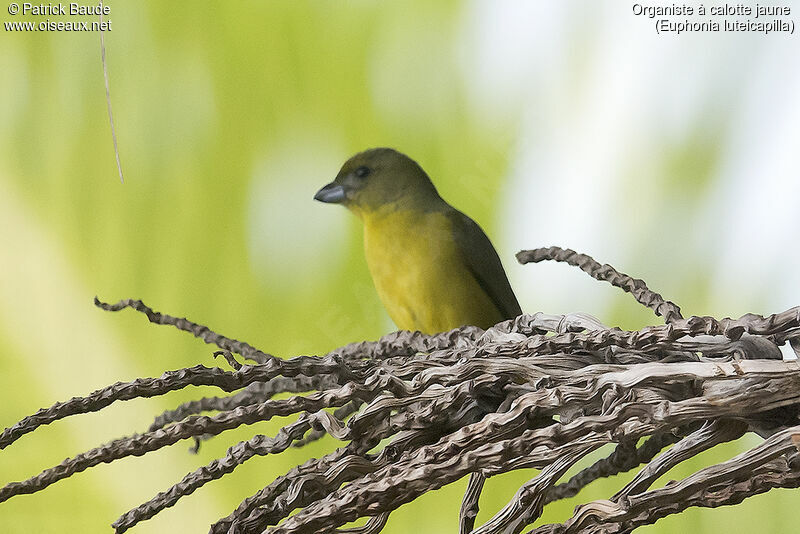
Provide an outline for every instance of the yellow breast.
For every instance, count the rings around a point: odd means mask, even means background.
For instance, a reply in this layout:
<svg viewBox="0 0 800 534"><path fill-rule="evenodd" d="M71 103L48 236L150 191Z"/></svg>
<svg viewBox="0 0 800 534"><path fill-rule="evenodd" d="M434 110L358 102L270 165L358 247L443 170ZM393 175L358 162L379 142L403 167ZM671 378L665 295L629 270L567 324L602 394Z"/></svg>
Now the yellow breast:
<svg viewBox="0 0 800 534"><path fill-rule="evenodd" d="M426 212L393 211L381 214L364 215L364 239L366 259L377 291L391 318L400 329L435 333L470 324L486 328L502 320L502 315L468 269L454 240L451 221L444 213L437 211Z"/></svg>

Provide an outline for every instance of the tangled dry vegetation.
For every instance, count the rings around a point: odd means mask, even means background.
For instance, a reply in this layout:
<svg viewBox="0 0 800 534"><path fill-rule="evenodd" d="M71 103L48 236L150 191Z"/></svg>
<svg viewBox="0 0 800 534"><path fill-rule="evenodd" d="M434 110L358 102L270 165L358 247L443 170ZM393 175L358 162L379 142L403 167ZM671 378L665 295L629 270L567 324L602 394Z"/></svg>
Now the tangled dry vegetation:
<svg viewBox="0 0 800 534"><path fill-rule="evenodd" d="M279 454L291 446L301 446L328 433L342 443L335 451L297 466L245 500L231 514L211 525L211 533L373 533L381 531L392 511L429 491L470 476L460 513L461 533L518 533L527 527L533 533L623 533L694 506L711 507L733 504L776 487L800 487L800 365L783 359L778 346L789 343L800 352L800 307L766 317L747 315L738 319L682 318L679 308L637 281L581 254L555 247L518 253L521 263L551 260L567 262L626 291L665 319L666 324L629 332L607 327L588 315L524 315L485 331L471 326L432 336L406 332L393 333L375 342L351 344L320 357L303 356L282 360L187 320L157 313L135 299L97 306L113 311L129 307L146 314L151 322L177 327L217 346L233 370L196 366L111 386L39 411L2 431L0 447L4 449L25 434L70 415L99 411L117 401L156 396L193 385L210 385L233 395L191 401L159 416L147 432L122 438L78 455L27 480L8 484L0 490L0 502L21 494L32 493L98 464L147 453L189 438L200 439L277 416L298 415L273 437L259 435L231 447L225 456L188 474L166 491L118 518L112 525L120 533L166 509L205 484L226 475L255 455ZM548 503L575 495L591 481L639 468L632 480L608 499L581 504L564 524L534 525ZM765 439L747 452L659 488L651 488L659 477L687 458L753 431ZM486 477L522 468L539 470L492 519L476 527L479 499ZM611 454L562 481L574 464L608 443L617 445ZM364 527L344 527L360 517L370 517ZM278 401L273 396L287 392L295 395ZM254 364L240 365L235 352Z"/></svg>

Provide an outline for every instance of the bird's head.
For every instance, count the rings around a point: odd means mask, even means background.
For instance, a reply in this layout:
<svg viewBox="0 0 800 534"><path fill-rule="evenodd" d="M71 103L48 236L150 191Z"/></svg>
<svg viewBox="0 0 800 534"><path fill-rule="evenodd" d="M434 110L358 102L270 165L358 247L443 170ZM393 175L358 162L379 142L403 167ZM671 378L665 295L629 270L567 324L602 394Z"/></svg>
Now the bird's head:
<svg viewBox="0 0 800 534"><path fill-rule="evenodd" d="M391 148L373 148L357 154L344 163L335 180L318 191L314 197L321 202L342 204L359 215L380 211L384 209L424 208L427 204L441 200L429 177L417 163L407 156Z"/></svg>

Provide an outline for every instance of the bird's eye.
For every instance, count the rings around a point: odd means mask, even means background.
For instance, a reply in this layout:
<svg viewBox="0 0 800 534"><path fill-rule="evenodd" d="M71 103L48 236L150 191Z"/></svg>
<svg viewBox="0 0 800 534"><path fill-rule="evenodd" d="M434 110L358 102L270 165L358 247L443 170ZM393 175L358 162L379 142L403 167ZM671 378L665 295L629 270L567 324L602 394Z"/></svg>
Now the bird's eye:
<svg viewBox="0 0 800 534"><path fill-rule="evenodd" d="M359 166L355 171L355 175L360 178L364 178L368 176L369 175L371 171L368 167L364 166Z"/></svg>

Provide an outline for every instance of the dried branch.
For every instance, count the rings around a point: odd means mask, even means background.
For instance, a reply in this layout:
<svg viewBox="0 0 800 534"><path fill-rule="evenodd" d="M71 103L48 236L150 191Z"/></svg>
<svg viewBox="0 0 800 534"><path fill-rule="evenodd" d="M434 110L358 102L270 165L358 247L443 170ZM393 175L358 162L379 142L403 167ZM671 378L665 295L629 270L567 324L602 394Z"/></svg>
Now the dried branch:
<svg viewBox="0 0 800 534"><path fill-rule="evenodd" d="M671 483L665 487L615 501L596 501L579 507L572 518L563 524L542 526L531 532L538 534L599 533L628 532L639 526L652 523L664 516L680 512L691 506L713 507L738 503L746 498L778 487L795 488L800 486L800 459L797 454L800 443L800 426L796 426L775 434L754 448L725 462L705 468L680 481Z"/></svg>
<svg viewBox="0 0 800 534"><path fill-rule="evenodd" d="M632 331L609 328L589 315L524 315L484 330L469 326L432 336L408 332L393 333L377 341L352 344L326 354L281 359L191 321L155 312L137 299L97 305L113 312L129 307L146 315L152 323L174 326L218 347L233 370L198 366L116 384L46 408L6 428L0 436L0 450L39 427L73 415L101 410L114 402L157 396L192 386L213 386L229 394L190 401L158 416L147 432L119 439L69 459L26 480L8 483L0 491L0 502L20 494L33 493L86 469L133 455L141 455L187 439L199 440L277 416L296 416L273 437L258 435L230 447L225 456L193 471L146 502L122 515L113 525L119 534L166 509L206 484L230 473L253 457L280 453L329 435L342 443L335 450L297 466L264 487L211 527L211 533L303 533L317 531L364 534L380 532L393 510L430 491L470 475L459 518L460 533L519 532L537 522L548 503L576 495L593 481L638 468L633 480L606 500L583 504L566 523L537 526L534 533L625 532L691 506L733 504L774 487L800 486L796 451L800 437L800 363L781 361L778 344L800 345L800 307L765 317L749 314L738 319L682 318L678 307L647 288L643 283L576 252L554 248L520 252L520 261L562 260L633 294L636 299L666 318L667 323ZM750 431L768 439L736 458L700 470L678 483L654 489L652 483L682 461ZM540 469L493 518L476 527L480 493L487 477L522 468ZM608 443L617 445L613 452L558 485L559 478L589 454ZM258 364L241 366L233 352ZM369 518L361 528L348 525L360 518Z"/></svg>
<svg viewBox="0 0 800 534"><path fill-rule="evenodd" d="M614 286L631 293L638 302L649 308L653 309L656 314L664 317L668 324L682 317L680 309L676 304L666 300L659 294L651 291L643 280L633 278L628 275L619 272L611 266L607 264L602 265L589 256L578 253L570 249L563 249L556 246L522 251L517 254L517 259L521 264L536 263L547 260L562 262L578 267L597 280L608 282Z"/></svg>
<svg viewBox="0 0 800 534"><path fill-rule="evenodd" d="M261 364L265 363L274 357L255 348L246 343L217 334L206 327L183 318L173 317L153 310L138 299L125 299L113 304L105 303L95 297L94 302L97 307L107 311L119 311L126 308L130 308L145 314L151 323L162 325L169 325L189 333L209 344L214 344L222 349L240 354L247 359Z"/></svg>
<svg viewBox="0 0 800 534"><path fill-rule="evenodd" d="M723 420L719 419L705 422L702 427L679 442L656 460L651 462L636 475L634 479L611 498L617 500L626 498L633 494L644 492L661 476L680 463L694 456L719 444L737 439L745 434L747 430L747 425L740 421Z"/></svg>
<svg viewBox="0 0 800 534"><path fill-rule="evenodd" d="M548 490L569 468L586 455L599 447L601 443L591 443L561 455L543 468L540 474L520 488L511 502L507 505L489 521L473 532L477 534L485 534L497 532L519 532L526 526L532 523L541 516Z"/></svg>
<svg viewBox="0 0 800 534"><path fill-rule="evenodd" d="M280 376L273 378L267 382L255 382L248 385L241 391L229 397L205 397L197 400L184 403L172 410L167 411L156 417L148 431L155 431L172 423L180 421L189 416L212 411L223 411L232 410L240 406L245 406L261 402L281 393L299 393L317 390L325 390L337 386L335 382L324 376L310 377L300 376L288 378Z"/></svg>
<svg viewBox="0 0 800 534"><path fill-rule="evenodd" d="M752 409L751 393L762 393L771 398L766 404L768 408L798 403L800 391L795 391L800 384L800 368L796 365L787 379L786 363L765 361L754 367L748 362L734 363L644 364L623 370L605 369L601 376L588 380L578 375L557 388L542 388L519 397L515 402L515 408L505 413L487 415L481 422L466 426L435 443L401 455L389 466L377 468L288 518L269 532L290 533L334 527L356 518L361 510L384 512L460 478L477 468L486 476L524 467L543 468L573 451L622 439L636 439L683 424L702 421L717 416L732 417ZM707 382L711 390L707 395L678 401L660 399L655 410L651 398L651 390L637 391L636 385L641 382L672 381L676 379ZM613 410L576 418L569 423L549 426L543 429L528 429L527 424L531 416L558 411L564 404L601 405L608 400ZM752 378L759 375L775 382L762 392L757 389L765 383ZM724 406L720 406L719 391L726 391Z"/></svg>
<svg viewBox="0 0 800 534"><path fill-rule="evenodd" d="M371 534L380 532L388 520L389 513L382 513L372 518L362 527L347 529L338 529L334 531L337 534Z"/></svg>
<svg viewBox="0 0 800 534"><path fill-rule="evenodd" d="M654 434L641 446L637 448L635 442L625 441L619 443L612 454L606 458L599 460L592 465L584 469L572 477L567 482L552 487L548 492L545 501L546 505L557 500L575 496L587 485L596 480L626 472L644 463L648 463L665 447L679 440L679 436L673 433Z"/></svg>
<svg viewBox="0 0 800 534"><path fill-rule="evenodd" d="M459 530L460 534L467 534L473 531L475 522L479 511L479 499L485 483L486 477L479 473L471 473L460 510L459 521L460 526Z"/></svg>

